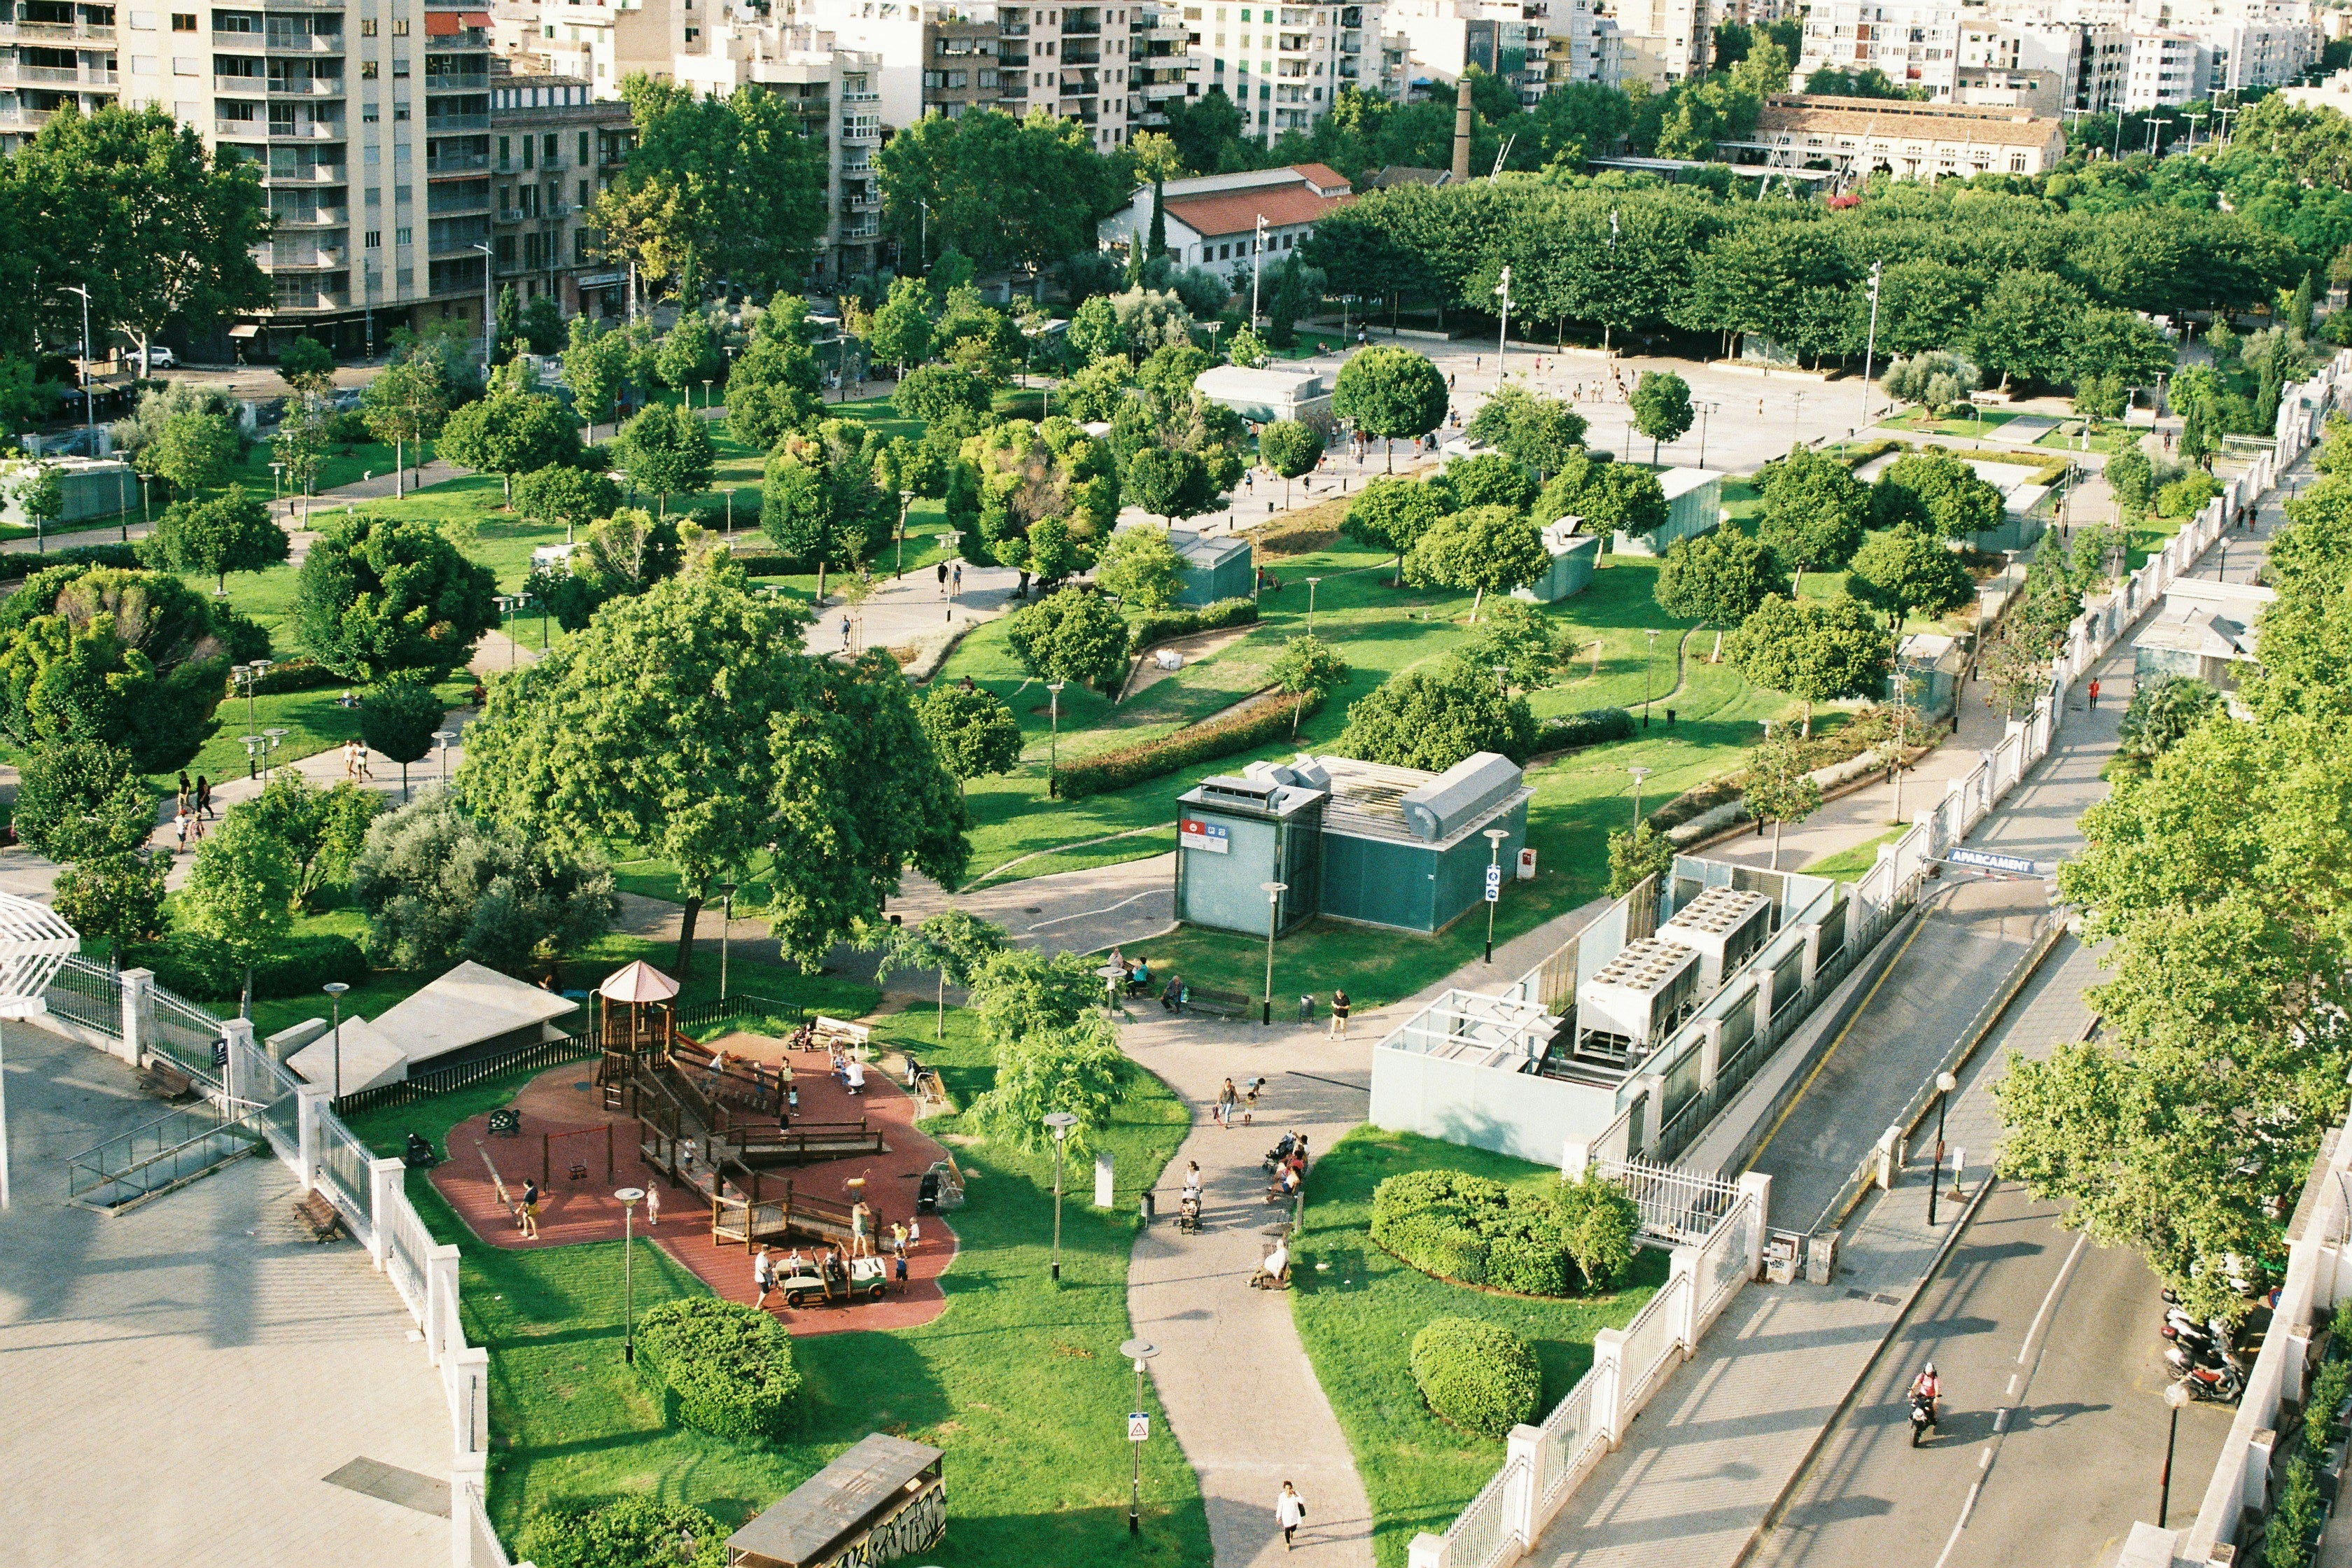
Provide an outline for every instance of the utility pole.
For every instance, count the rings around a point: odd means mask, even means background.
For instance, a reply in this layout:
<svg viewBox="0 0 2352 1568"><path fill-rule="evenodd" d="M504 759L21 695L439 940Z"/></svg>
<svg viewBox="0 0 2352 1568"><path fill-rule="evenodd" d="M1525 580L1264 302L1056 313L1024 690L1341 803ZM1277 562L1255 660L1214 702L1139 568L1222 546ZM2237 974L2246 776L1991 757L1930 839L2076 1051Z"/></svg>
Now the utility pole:
<svg viewBox="0 0 2352 1568"><path fill-rule="evenodd" d="M1868 336L1866 340L1865 366L1862 387L1863 405L1861 428L1867 428L1870 423L1870 387L1874 354L1874 331L1879 305L1883 262L1874 260L1872 264L1868 289L1870 307Z"/></svg>
<svg viewBox="0 0 2352 1568"><path fill-rule="evenodd" d="M493 296L494 274L492 246L476 241L471 247L483 254L485 258L483 342L483 363L486 376L493 363L495 352L495 310Z"/></svg>
<svg viewBox="0 0 2352 1568"><path fill-rule="evenodd" d="M1261 259L1264 249L1265 221L1261 215L1256 216L1253 240L1252 263L1252 299L1251 329L1254 333L1259 323L1259 306Z"/></svg>
<svg viewBox="0 0 2352 1568"><path fill-rule="evenodd" d="M1501 302L1501 325L1498 336L1498 359L1497 391L1502 388L1507 379L1507 334L1508 313L1511 302L1509 291L1511 269L1507 263L1500 270L1498 285L1495 290Z"/></svg>
<svg viewBox="0 0 2352 1568"><path fill-rule="evenodd" d="M80 296L82 320L80 378L85 396L86 428L92 436L89 456L94 458L98 456L94 439L94 396L90 384L90 369L89 317L89 297L87 288L76 285L65 285L66 289Z"/></svg>

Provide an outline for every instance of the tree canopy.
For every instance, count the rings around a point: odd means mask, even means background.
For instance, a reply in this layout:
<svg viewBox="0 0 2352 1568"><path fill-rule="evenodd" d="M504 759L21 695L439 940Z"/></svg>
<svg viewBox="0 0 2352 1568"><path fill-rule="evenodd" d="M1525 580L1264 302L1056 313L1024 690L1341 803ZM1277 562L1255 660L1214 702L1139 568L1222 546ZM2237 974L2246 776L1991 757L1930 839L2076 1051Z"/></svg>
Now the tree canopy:
<svg viewBox="0 0 2352 1568"><path fill-rule="evenodd" d="M1475 668L1459 659L1448 659L1434 670L1419 668L1404 670L1349 705L1346 727L1332 746L1340 755L1440 773L1478 752L1495 752L1522 763L1535 749L1536 723L1524 697L1505 698L1490 672Z"/></svg>
<svg viewBox="0 0 2352 1568"><path fill-rule="evenodd" d="M446 673L468 662L475 641L498 624L496 578L488 568L466 557L440 531L426 522L361 514L324 519L297 575L291 618L298 639L319 662L349 677L379 680L402 672Z"/></svg>
<svg viewBox="0 0 2352 1568"><path fill-rule="evenodd" d="M1403 570L1407 581L1475 592L1471 623L1475 626L1480 604L1487 593L1504 594L1532 581L1549 569L1549 558L1533 524L1507 506L1478 506L1441 517L1425 531L1404 560Z"/></svg>
<svg viewBox="0 0 2352 1568"><path fill-rule="evenodd" d="M1039 109L1018 120L992 109L954 117L929 113L889 138L875 159L882 181L887 225L905 253L929 268L920 242L935 256L951 246L984 272L1023 265L1042 267L1096 245L1095 225L1125 202L1129 187L1118 163L1097 153L1084 127Z"/></svg>

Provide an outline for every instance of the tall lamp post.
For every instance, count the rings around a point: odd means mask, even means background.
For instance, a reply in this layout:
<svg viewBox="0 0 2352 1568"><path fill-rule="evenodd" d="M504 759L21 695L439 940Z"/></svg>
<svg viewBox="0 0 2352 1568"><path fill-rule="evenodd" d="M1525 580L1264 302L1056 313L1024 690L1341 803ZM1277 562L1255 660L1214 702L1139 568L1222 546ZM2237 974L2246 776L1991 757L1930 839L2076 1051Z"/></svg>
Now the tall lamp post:
<svg viewBox="0 0 2352 1568"><path fill-rule="evenodd" d="M1697 468L1705 469L1705 455L1708 416L1718 408L1719 405L1712 401L1704 401L1697 405L1700 419L1700 437Z"/></svg>
<svg viewBox="0 0 2352 1568"><path fill-rule="evenodd" d="M1490 865L1484 898L1489 909L1484 962L1492 963L1495 916L1499 900L1501 876L1499 866L1499 846L1511 836L1507 829L1491 827L1483 831L1490 845Z"/></svg>
<svg viewBox="0 0 2352 1568"><path fill-rule="evenodd" d="M92 435L89 455L94 459L97 456L94 438L94 394L90 386L89 312L89 291L82 286L65 285L66 290L76 293L81 300L82 328L80 379L85 396L86 431Z"/></svg>
<svg viewBox="0 0 2352 1568"><path fill-rule="evenodd" d="M1149 1436L1149 1417L1143 1407L1141 1384L1147 1363L1158 1354L1157 1346L1139 1337L1123 1342L1119 1347L1120 1354L1131 1363L1134 1374L1134 1393L1129 1422L1129 1436L1132 1451L1131 1491L1129 1520L1130 1535L1139 1534L1139 1468L1142 1447Z"/></svg>
<svg viewBox="0 0 2352 1568"><path fill-rule="evenodd" d="M1874 358L1874 334L1879 305L1882 262L1873 261L1867 290L1870 306L1868 334L1866 338L1865 365L1862 386L1862 428L1867 428L1870 423L1871 396L1870 384Z"/></svg>
<svg viewBox="0 0 2352 1568"><path fill-rule="evenodd" d="M728 969L730 937L731 926L731 900L738 885L731 881L720 883L722 897L721 969L720 1000L722 1005L728 994Z"/></svg>
<svg viewBox="0 0 2352 1568"><path fill-rule="evenodd" d="M1052 798L1055 792L1055 772L1057 767L1058 732L1058 698L1066 682L1055 680L1048 683L1051 731L1049 752L1048 795Z"/></svg>
<svg viewBox="0 0 2352 1568"><path fill-rule="evenodd" d="M1947 1069L1938 1074L1935 1081L1937 1089L1937 1131L1934 1161L1931 1174L1927 1220L1931 1229L1937 1224L1937 1206L1940 1185L1945 1147L1945 1120L1949 1094L1958 1087L1956 1076Z"/></svg>
<svg viewBox="0 0 2352 1568"><path fill-rule="evenodd" d="M1507 265L1500 269L1498 285L1494 291L1500 300L1500 328L1498 333L1498 367L1496 385L1498 392L1507 380L1507 332L1508 313L1511 303L1509 289L1511 279L1511 268Z"/></svg>
<svg viewBox="0 0 2352 1568"><path fill-rule="evenodd" d="M483 324L483 364L486 376L491 368L495 355L495 308L493 299L494 253L491 245L476 241L470 248L483 254L485 260L483 297L484 320Z"/></svg>
<svg viewBox="0 0 2352 1568"><path fill-rule="evenodd" d="M334 982L326 984L321 989L330 996L332 1017L333 1099L338 1101L341 1097L340 1068L340 1003L341 995L350 989L346 983Z"/></svg>
<svg viewBox="0 0 2352 1568"><path fill-rule="evenodd" d="M433 732L439 759L440 782L445 790L447 783L447 771L446 755L449 745L456 738L457 732L450 730L442 730Z"/></svg>
<svg viewBox="0 0 2352 1568"><path fill-rule="evenodd" d="M1075 1114L1066 1111L1054 1111L1044 1117L1044 1123L1051 1130L1055 1144L1055 1211L1050 1278L1057 1284L1061 1277L1059 1252L1065 1157L1068 1135L1078 1121Z"/></svg>
<svg viewBox="0 0 2352 1568"><path fill-rule="evenodd" d="M624 1355L625 1363L634 1364L633 1216L635 1205L646 1197L644 1189L627 1187L616 1191L614 1195L625 1206L625 1325Z"/></svg>
<svg viewBox="0 0 2352 1568"><path fill-rule="evenodd" d="M2177 1439L2179 1415L2192 1397L2184 1381L2166 1384L2161 1396L2168 1409L2168 1439L2159 1483L2158 1530L2165 1529L2168 1512L2169 1480Z"/></svg>
<svg viewBox="0 0 2352 1568"><path fill-rule="evenodd" d="M1644 730L1649 726L1652 686L1652 676L1655 642L1659 633L1657 629L1645 629L1644 634L1646 640L1644 671L1644 685L1645 690L1643 721Z"/></svg>
<svg viewBox="0 0 2352 1568"><path fill-rule="evenodd" d="M1633 779L1633 830L1637 832L1642 821L1642 811L1641 807L1643 782L1654 771L1646 766L1633 765L1628 769Z"/></svg>
<svg viewBox="0 0 2352 1568"><path fill-rule="evenodd" d="M1260 885L1269 897L1269 921L1267 938L1265 994L1263 1001L1262 1026L1271 1026L1271 996L1275 943L1282 893L1287 890L1287 884L1278 881L1268 881Z"/></svg>
<svg viewBox="0 0 2352 1568"><path fill-rule="evenodd" d="M1309 588L1309 609L1307 623L1307 634L1312 636L1317 585L1319 582L1319 576L1308 576L1306 581Z"/></svg>

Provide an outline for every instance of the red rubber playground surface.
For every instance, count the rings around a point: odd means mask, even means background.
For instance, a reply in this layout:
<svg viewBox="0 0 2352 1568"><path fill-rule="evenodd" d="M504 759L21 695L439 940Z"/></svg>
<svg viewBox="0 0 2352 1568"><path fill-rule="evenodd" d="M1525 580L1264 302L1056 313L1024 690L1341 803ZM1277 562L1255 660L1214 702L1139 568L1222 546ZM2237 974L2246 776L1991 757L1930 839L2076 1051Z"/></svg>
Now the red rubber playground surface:
<svg viewBox="0 0 2352 1568"><path fill-rule="evenodd" d="M593 1082L594 1063L561 1064L529 1081L510 1102L522 1123L520 1136L490 1138L487 1113L462 1121L448 1132L445 1161L430 1173L433 1184L479 1239L507 1248L542 1248L618 1239L625 1229L622 1206L611 1194L621 1187L645 1187L660 1200L659 1221L651 1226L641 1205L636 1226L724 1299L749 1304L755 1299L751 1257L738 1244L722 1248L711 1242L709 1213L688 1190L662 1184L636 1156L635 1119L605 1111ZM803 1192L847 1203L857 1177L886 1239L890 1223L912 1220L919 1177L947 1152L914 1127L915 1101L880 1072L869 1072L864 1095L852 1098L832 1079L822 1053L788 1053L778 1040L740 1033L704 1042L736 1057L793 1066L804 1121L866 1121L884 1129L887 1152L782 1171ZM958 1241L945 1215L920 1215L921 1235L905 1287L894 1283L882 1301L790 1310L772 1292L766 1309L795 1335L914 1327L936 1319L946 1304L938 1279L953 1260ZM543 1133L590 1130L552 1142L536 1240L524 1237L491 1178L493 1164L510 1198L519 1201L524 1182L541 1177ZM613 1173L606 1173L606 1125L612 1125ZM568 1173L574 1163L588 1165L587 1179L574 1182Z"/></svg>

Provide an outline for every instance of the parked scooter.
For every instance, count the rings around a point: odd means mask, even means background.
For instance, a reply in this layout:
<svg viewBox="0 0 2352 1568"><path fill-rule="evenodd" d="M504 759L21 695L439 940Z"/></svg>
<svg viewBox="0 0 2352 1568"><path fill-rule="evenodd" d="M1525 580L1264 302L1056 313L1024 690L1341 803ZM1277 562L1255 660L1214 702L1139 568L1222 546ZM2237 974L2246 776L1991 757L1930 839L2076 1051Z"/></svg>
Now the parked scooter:
<svg viewBox="0 0 2352 1568"><path fill-rule="evenodd" d="M2225 1361L2215 1366L2195 1365L2186 1370L2179 1380L2196 1401L2234 1405L2242 1394L2244 1384L2243 1373L2233 1361Z"/></svg>

